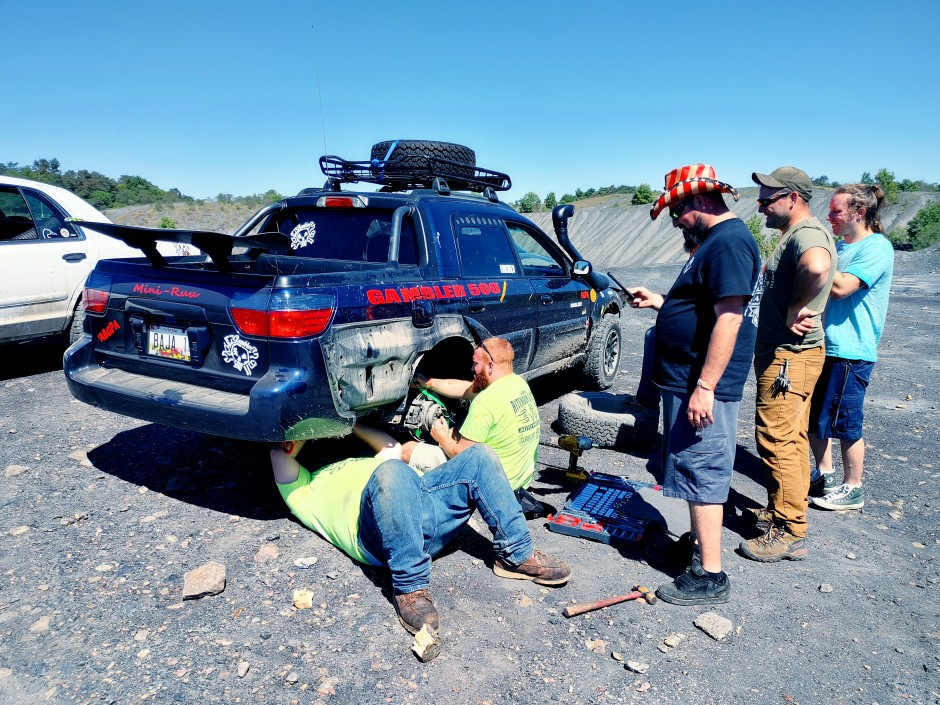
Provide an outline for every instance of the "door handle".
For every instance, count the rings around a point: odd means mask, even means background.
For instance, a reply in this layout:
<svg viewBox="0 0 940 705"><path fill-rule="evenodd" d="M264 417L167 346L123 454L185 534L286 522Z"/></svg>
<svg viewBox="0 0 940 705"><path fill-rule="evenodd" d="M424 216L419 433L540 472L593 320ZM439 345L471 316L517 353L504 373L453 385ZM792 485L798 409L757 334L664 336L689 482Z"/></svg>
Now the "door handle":
<svg viewBox="0 0 940 705"><path fill-rule="evenodd" d="M547 294L543 294L539 297L543 305L547 305L553 303L554 299L551 295Z"/></svg>
<svg viewBox="0 0 940 705"><path fill-rule="evenodd" d="M477 303L479 304L470 304L469 309L471 313L478 313L482 312L486 310L486 306L483 304Z"/></svg>
<svg viewBox="0 0 940 705"><path fill-rule="evenodd" d="M67 262L80 262L86 259L86 254L81 252L75 253L68 253L62 256L62 259Z"/></svg>

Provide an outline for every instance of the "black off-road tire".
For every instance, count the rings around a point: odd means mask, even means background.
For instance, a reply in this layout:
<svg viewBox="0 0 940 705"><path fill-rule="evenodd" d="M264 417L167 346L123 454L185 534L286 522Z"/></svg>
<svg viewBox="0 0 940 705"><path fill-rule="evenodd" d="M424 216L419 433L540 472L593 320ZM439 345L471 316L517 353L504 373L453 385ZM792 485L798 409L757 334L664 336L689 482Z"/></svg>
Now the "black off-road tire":
<svg viewBox="0 0 940 705"><path fill-rule="evenodd" d="M585 388L592 390L601 390L608 389L613 383L618 373L622 356L622 335L618 316L605 315L593 330L589 341L583 368L583 373Z"/></svg>
<svg viewBox="0 0 940 705"><path fill-rule="evenodd" d="M566 395L560 400L557 421L558 428L561 433L589 437L600 447L621 450L646 445L653 441L657 432L659 419L658 410L651 410L641 406L630 395L617 395L601 392L579 392Z"/></svg>
<svg viewBox="0 0 940 705"><path fill-rule="evenodd" d="M68 345L74 344L83 334L83 325L85 313L84 303L80 300L75 308L68 333Z"/></svg>
<svg viewBox="0 0 940 705"><path fill-rule="evenodd" d="M428 165L424 157L433 157L450 160L471 168L465 169L453 167L454 172L462 178L473 178L476 162L474 150L462 145L452 143L423 140L398 140L394 149L390 155L389 150L395 141L390 140L374 144L371 151L371 160L396 162L396 168L403 168L411 170L420 175L427 174L429 178Z"/></svg>

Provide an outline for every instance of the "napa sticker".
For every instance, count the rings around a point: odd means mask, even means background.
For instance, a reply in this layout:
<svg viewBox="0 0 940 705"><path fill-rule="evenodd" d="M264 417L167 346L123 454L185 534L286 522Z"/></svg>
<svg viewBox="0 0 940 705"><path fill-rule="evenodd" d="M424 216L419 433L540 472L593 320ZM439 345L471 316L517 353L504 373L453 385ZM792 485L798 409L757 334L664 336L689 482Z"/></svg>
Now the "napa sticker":
<svg viewBox="0 0 940 705"><path fill-rule="evenodd" d="M222 357L225 362L232 365L236 371L242 372L247 376L252 376L252 371L257 365L259 354L257 348L252 344L236 335L227 335L224 339L224 344L222 352Z"/></svg>
<svg viewBox="0 0 940 705"><path fill-rule="evenodd" d="M315 222L309 222L298 224L289 234L292 249L296 251L302 248L313 244L315 239L315 231L316 227Z"/></svg>

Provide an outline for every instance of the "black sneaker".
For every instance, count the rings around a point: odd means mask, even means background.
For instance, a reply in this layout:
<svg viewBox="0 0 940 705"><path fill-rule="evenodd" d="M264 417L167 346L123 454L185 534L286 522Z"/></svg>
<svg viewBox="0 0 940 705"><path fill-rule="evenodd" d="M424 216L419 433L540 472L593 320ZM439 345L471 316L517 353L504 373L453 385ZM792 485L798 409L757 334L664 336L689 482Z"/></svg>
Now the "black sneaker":
<svg viewBox="0 0 940 705"><path fill-rule="evenodd" d="M684 573L676 578L673 582L660 585L656 591L656 596L660 599L669 603L683 606L709 604L719 604L728 602L730 598L730 580L726 574L722 572L719 580L714 580L699 566L693 565Z"/></svg>

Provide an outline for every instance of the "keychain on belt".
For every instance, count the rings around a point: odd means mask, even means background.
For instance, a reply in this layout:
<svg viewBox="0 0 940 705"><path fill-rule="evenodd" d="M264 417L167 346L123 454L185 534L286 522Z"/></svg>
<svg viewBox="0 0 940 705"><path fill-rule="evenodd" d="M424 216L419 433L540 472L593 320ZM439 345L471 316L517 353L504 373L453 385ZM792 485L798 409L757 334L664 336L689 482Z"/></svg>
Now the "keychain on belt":
<svg viewBox="0 0 940 705"><path fill-rule="evenodd" d="M780 394L785 394L790 388L790 381L788 375L789 360L785 360L783 364L780 366L780 370L771 387L772 398L776 398Z"/></svg>

